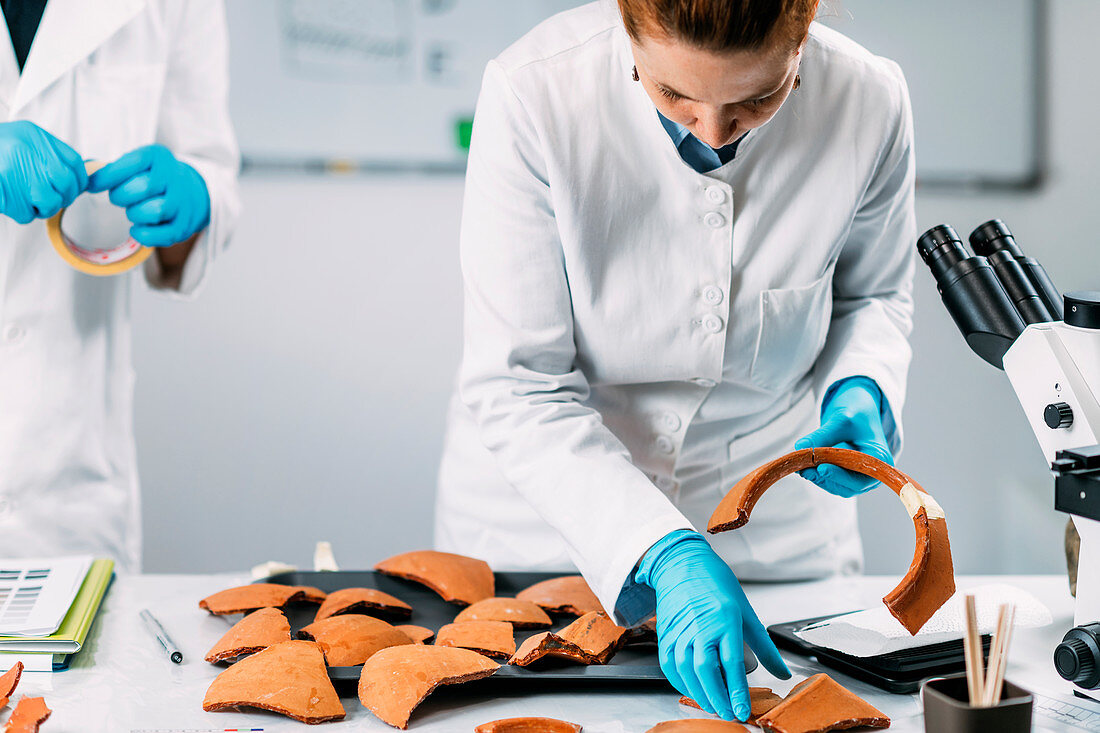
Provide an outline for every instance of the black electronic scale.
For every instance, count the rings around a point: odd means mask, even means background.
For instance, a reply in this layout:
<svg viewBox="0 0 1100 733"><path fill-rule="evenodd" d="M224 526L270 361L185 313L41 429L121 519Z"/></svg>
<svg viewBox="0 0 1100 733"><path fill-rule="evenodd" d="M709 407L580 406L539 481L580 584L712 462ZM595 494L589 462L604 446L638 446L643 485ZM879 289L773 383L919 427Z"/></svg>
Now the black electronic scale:
<svg viewBox="0 0 1100 733"><path fill-rule="evenodd" d="M591 683L668 684L660 668L655 643L628 643L606 665L583 665L565 660L543 659L528 668L504 663L495 674L476 683L479 688L505 686L510 684ZM426 627L434 631L453 620L462 607L445 601L432 590L419 583L368 571L293 571L276 574L260 582L312 586L328 592L350 587L372 588L391 594L413 607L412 618L399 620L385 619L395 625L412 624ZM520 572L494 572L496 596L513 597L520 591L538 582L562 576L558 573ZM289 621L294 639L301 628L313 622L318 604L294 603L283 609ZM362 665L351 667L329 667L329 676L336 683L358 682ZM552 615L554 631L560 631L576 617ZM753 671L759 664L747 645L745 651L746 673ZM548 629L518 630L516 636L517 648L527 637Z"/></svg>
<svg viewBox="0 0 1100 733"><path fill-rule="evenodd" d="M778 648L814 658L821 664L892 693L909 694L917 692L922 681L929 678L958 673L965 670L964 648L962 639L867 657L857 657L808 643L797 636L796 632L814 624L846 614L832 614L768 626L768 632ZM987 634L981 637L983 657L988 657L991 636Z"/></svg>

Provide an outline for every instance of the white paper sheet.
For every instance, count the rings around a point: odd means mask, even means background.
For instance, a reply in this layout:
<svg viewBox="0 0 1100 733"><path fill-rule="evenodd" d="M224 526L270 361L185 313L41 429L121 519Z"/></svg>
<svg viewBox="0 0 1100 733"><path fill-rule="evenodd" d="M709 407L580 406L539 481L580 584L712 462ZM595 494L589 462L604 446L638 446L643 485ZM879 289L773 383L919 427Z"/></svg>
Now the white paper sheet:
<svg viewBox="0 0 1100 733"><path fill-rule="evenodd" d="M1016 607L1015 628L1033 628L1045 626L1053 621L1048 608L1035 596L1017 587L1005 584L989 584L959 590L929 620L915 636L910 634L889 612L884 605L836 617L795 632L798 637L809 643L858 657L865 657L960 639L965 635L964 604L965 594L975 595L979 629L982 634L992 633L996 626L998 610L1002 603L1013 603Z"/></svg>
<svg viewBox="0 0 1100 733"><path fill-rule="evenodd" d="M93 559L91 555L65 557L20 559L0 559L0 636L48 636L57 630L73 602L90 568Z"/></svg>

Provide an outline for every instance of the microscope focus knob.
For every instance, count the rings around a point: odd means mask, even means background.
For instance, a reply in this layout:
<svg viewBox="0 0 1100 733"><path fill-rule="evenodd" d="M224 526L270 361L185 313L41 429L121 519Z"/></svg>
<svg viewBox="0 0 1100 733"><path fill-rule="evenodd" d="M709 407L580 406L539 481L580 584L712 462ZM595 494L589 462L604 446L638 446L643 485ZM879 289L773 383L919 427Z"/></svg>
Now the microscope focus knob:
<svg viewBox="0 0 1100 733"><path fill-rule="evenodd" d="M1076 627L1068 631L1054 653L1055 668L1062 677L1085 689L1095 689L1100 686L1100 645L1097 638L1100 633L1100 623Z"/></svg>
<svg viewBox="0 0 1100 733"><path fill-rule="evenodd" d="M1100 291L1078 291L1065 294L1063 298L1065 315L1064 320L1067 325L1093 330L1100 329Z"/></svg>
<svg viewBox="0 0 1100 733"><path fill-rule="evenodd" d="M1052 429L1066 428L1072 425L1073 421L1073 411L1069 404L1062 402L1047 404L1044 410L1044 420L1048 427Z"/></svg>

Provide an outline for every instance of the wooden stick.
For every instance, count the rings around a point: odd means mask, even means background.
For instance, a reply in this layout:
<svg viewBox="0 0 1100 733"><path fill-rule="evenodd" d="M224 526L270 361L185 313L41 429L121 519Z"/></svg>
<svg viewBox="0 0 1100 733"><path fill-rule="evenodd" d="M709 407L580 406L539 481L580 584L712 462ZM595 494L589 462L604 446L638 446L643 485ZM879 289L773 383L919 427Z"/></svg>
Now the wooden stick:
<svg viewBox="0 0 1100 733"><path fill-rule="evenodd" d="M996 670L1000 662L1001 650L1005 632L1004 628L1007 617L1007 606L1002 604L999 609L995 631L991 641L985 683L982 691L981 706L990 706L993 695L993 687L996 677Z"/></svg>
<svg viewBox="0 0 1100 733"><path fill-rule="evenodd" d="M1002 613L1005 617L1003 626L1003 630L998 630L999 644L999 652L996 666L992 667L994 678L992 683L987 688L987 705L992 706L999 704L1002 694L1003 683L1007 664L1008 652L1013 632L1015 609L1014 604L1006 604L1002 609Z"/></svg>
<svg viewBox="0 0 1100 733"><path fill-rule="evenodd" d="M983 664L980 636L978 631L975 596L968 593L965 597L966 634L964 642L964 653L966 665L969 700L970 706L981 706L984 691Z"/></svg>

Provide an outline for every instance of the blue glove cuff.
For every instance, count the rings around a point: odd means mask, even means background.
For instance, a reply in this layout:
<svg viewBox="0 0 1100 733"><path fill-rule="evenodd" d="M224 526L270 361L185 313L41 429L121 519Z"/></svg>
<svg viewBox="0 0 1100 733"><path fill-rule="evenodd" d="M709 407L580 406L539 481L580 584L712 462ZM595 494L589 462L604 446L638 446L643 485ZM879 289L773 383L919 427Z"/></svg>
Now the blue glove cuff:
<svg viewBox="0 0 1100 733"><path fill-rule="evenodd" d="M701 542L709 548L708 544L701 534L693 530L682 529L673 531L667 534L646 551L639 563L634 575L634 581L654 588L655 577L659 574L663 557L671 553L667 552L682 543L695 542Z"/></svg>

